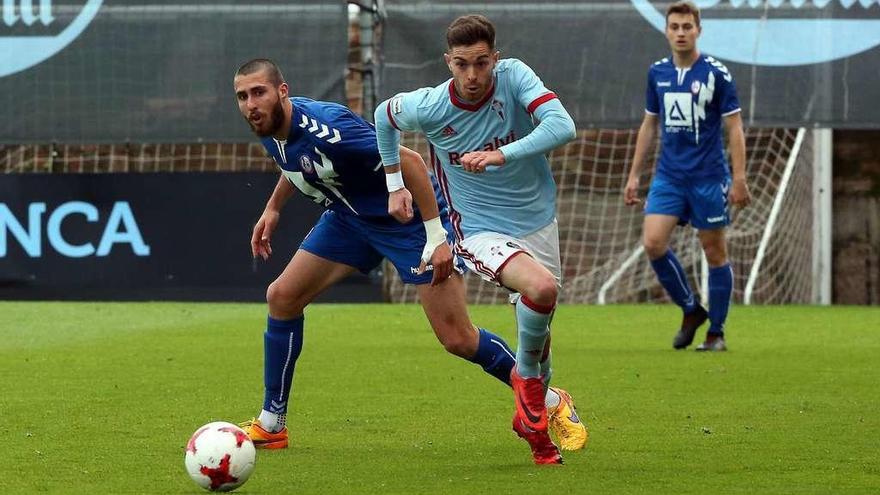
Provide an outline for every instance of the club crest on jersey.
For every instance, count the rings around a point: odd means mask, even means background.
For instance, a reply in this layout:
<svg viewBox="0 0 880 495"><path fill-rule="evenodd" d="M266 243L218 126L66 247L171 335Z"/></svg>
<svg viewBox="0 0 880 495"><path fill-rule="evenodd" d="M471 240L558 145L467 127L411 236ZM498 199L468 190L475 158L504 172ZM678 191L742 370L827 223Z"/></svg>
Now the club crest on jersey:
<svg viewBox="0 0 880 495"><path fill-rule="evenodd" d="M310 158L306 155L302 155L300 158L300 165L303 172L310 173L314 172L314 166Z"/></svg>
<svg viewBox="0 0 880 495"><path fill-rule="evenodd" d="M457 134L457 131L450 125L446 125L443 129L442 131L442 135L446 137L449 137Z"/></svg>
<svg viewBox="0 0 880 495"><path fill-rule="evenodd" d="M701 86L701 82L698 80L694 80L691 85L691 92L695 95L699 94Z"/></svg>
<svg viewBox="0 0 880 495"><path fill-rule="evenodd" d="M504 120L503 107L503 103L495 98L492 103L492 108L499 116L501 120Z"/></svg>

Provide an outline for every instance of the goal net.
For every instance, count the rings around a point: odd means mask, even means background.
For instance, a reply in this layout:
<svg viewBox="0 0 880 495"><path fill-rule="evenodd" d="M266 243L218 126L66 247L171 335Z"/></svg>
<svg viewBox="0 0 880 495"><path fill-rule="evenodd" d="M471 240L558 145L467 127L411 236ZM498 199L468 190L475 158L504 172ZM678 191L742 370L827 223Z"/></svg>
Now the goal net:
<svg viewBox="0 0 880 495"><path fill-rule="evenodd" d="M577 140L551 153L550 161L558 187L558 217L564 282L560 303L629 303L669 300L657 280L641 245L643 213L640 207L624 206L622 195L635 145L637 130L592 129L579 131ZM812 302L813 133L802 129L747 129L746 136L748 181L753 200L748 208L732 212L734 220L727 232L729 257L734 270L734 301L772 304ZM692 286L706 300L707 267L694 228L676 227L671 246L689 275ZM507 302L507 291L493 286L471 273L466 275L469 302L478 304ZM411 302L417 299L415 288L401 284L393 267L385 262L382 285L387 299L396 302ZM403 143L427 156L427 148L423 136L406 134ZM644 199L652 174L649 169L642 178L640 197Z"/></svg>

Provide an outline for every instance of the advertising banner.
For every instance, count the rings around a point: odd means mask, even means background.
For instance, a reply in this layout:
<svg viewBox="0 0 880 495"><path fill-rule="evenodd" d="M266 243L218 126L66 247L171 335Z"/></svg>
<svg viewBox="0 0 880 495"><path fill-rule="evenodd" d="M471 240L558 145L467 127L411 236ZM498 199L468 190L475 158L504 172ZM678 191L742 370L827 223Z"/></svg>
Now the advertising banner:
<svg viewBox="0 0 880 495"><path fill-rule="evenodd" d="M238 112L232 86L233 73L243 63L254 58L270 58L280 65L294 94L344 103L344 81L348 49L348 22L346 4L337 0L305 0L294 2L240 2L229 0L190 2L116 0L3 0L0 6L0 107L4 110L0 125L0 144L92 142L242 142L250 138Z"/></svg>
<svg viewBox="0 0 880 495"><path fill-rule="evenodd" d="M0 176L0 299L121 300L159 299L264 301L266 288L281 272L324 208L300 195L294 195L282 213L280 224L272 239L273 255L266 261L251 259L250 234L279 177L272 173L172 173L130 174L21 174ZM325 300L360 301L381 299L381 288L366 276L354 276L326 296Z"/></svg>
<svg viewBox="0 0 880 495"><path fill-rule="evenodd" d="M402 91L439 84L451 76L442 56L446 48L445 28L456 16L474 13L486 15L497 27L496 47L503 57L519 58L529 64L561 100L580 127L636 127L644 116L646 77L651 64L671 54L665 35L665 9L671 2L640 0L572 1L567 2L510 0L481 2L442 2L387 0L383 46L384 51L379 101ZM701 30L697 48L726 66L736 84L746 126L787 127L880 128L880 88L880 3L873 1L792 1L703 0L694 2L702 9Z"/></svg>

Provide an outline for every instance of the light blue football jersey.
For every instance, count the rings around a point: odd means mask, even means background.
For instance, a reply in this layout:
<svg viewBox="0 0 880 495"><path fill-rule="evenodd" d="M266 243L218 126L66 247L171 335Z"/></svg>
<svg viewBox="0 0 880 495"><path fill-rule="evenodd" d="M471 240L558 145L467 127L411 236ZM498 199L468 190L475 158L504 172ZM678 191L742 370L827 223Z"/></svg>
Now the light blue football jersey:
<svg viewBox="0 0 880 495"><path fill-rule="evenodd" d="M723 117L741 111L733 78L729 71L722 63L710 56L700 56L690 68L677 68L670 58L665 58L653 64L649 70L646 92L646 112L659 115L661 131L661 152L656 173L677 181L683 181L687 179L722 178L730 175L723 144Z"/></svg>
<svg viewBox="0 0 880 495"><path fill-rule="evenodd" d="M528 66L517 59L503 59L496 64L494 87L477 103L463 101L456 95L452 78L433 88L424 88L395 96L377 108L376 117L380 152L388 164L388 157L396 154L396 140L384 139L382 123L389 122L396 130L423 132L430 144L431 166L449 205L454 234L459 239L482 232L498 232L521 238L551 223L555 216L556 204L556 187L545 153L523 154L523 143L511 144L528 136L536 127L535 113L538 107L557 98ZM490 167L482 174L466 173L460 162L461 156L470 151L492 151L501 148L505 156L505 165L498 167ZM561 137L549 147L557 146L574 137L574 124L561 106L555 101L567 120L563 131L552 134Z"/></svg>

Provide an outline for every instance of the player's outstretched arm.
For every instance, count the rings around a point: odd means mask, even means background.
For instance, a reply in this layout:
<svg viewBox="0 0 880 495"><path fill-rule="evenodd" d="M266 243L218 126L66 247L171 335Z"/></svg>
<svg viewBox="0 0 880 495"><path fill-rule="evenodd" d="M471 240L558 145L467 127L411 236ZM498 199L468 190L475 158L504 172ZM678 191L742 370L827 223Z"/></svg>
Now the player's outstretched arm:
<svg viewBox="0 0 880 495"><path fill-rule="evenodd" d="M658 119L656 114L646 113L637 135L636 145L631 167L625 187L624 192L624 200L626 205L636 205L642 202L638 197L638 192L643 165L648 153L649 147L653 145L656 134Z"/></svg>
<svg viewBox="0 0 880 495"><path fill-rule="evenodd" d="M272 254L271 243L271 237L279 221L281 209L294 192L294 188L283 174L281 174L274 190L268 201L260 218L254 227L251 240L252 255L256 258L258 256L265 260Z"/></svg>
<svg viewBox="0 0 880 495"><path fill-rule="evenodd" d="M374 120L375 124L378 150L381 157L386 175L386 182L389 194L389 201L388 208L389 214L402 223L408 222L412 217L412 196L406 188L401 170L400 147L400 133L390 115L390 99L380 103L374 113Z"/></svg>
<svg viewBox="0 0 880 495"><path fill-rule="evenodd" d="M433 188L428 175L427 168L421 156L416 152L404 147L400 147L401 165L401 170L405 184L412 193L412 197L419 209L423 219L426 233L426 244L423 250L420 271L424 271L429 263L433 266L433 276L431 284L436 285L446 280L452 272L453 266L453 259L450 247L447 242L447 233L442 225L439 214L439 210Z"/></svg>
<svg viewBox="0 0 880 495"><path fill-rule="evenodd" d="M565 144L576 137L576 130L574 121L559 101L555 98L542 104L535 110L534 115L540 122L530 133L522 138L501 147L497 150L465 153L461 159L462 166L467 171L481 173L489 166L500 166L510 161L541 154L545 154L556 148Z"/></svg>
<svg viewBox="0 0 880 495"><path fill-rule="evenodd" d="M745 141L742 122L741 112L737 112L724 117L724 122L728 137L728 145L729 149L733 180L732 186L729 195L729 202L734 205L741 208L748 206L751 201L751 197L747 183L745 167Z"/></svg>

